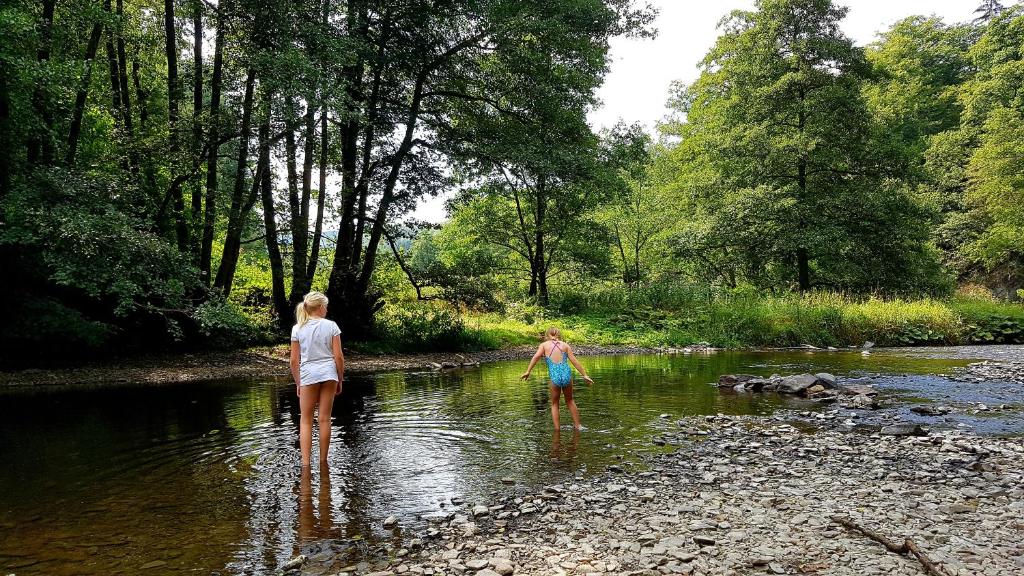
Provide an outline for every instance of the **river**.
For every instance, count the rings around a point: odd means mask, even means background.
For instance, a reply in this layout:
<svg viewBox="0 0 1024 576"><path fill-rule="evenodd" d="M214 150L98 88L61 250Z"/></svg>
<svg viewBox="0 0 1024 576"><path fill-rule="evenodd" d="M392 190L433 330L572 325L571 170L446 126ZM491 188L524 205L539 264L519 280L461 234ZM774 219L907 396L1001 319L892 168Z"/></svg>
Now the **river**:
<svg viewBox="0 0 1024 576"><path fill-rule="evenodd" d="M298 407L293 386L259 380L140 387L0 389L0 571L21 575L157 574L182 572L252 574L271 572L299 552L319 559L317 566L333 571L374 553L374 545L426 525L426 518L446 514L453 502L483 500L512 484L533 486L602 471L610 464L635 465L637 454L658 449L650 438L682 416L708 414L806 416L836 407L768 394L723 394L712 384L722 373L783 374L823 371L873 384L893 401L888 409L859 415L858 422L910 420L936 427L957 427L983 434L1020 434L1024 429L1021 385L999 382L963 384L946 377L959 367L982 357L1021 356L1020 347L855 352L721 352L708 354L582 357L597 385L576 387L584 428L579 434L566 427L557 434L551 428L543 364L529 383L517 380L526 362L502 362L446 372L392 372L350 378L334 408L334 441L327 466L303 477L298 466ZM959 407L952 415L921 417L907 408L925 401ZM382 521L394 514L399 527L384 529ZM845 419L853 412L842 410L829 418ZM571 421L563 408L562 423Z"/></svg>

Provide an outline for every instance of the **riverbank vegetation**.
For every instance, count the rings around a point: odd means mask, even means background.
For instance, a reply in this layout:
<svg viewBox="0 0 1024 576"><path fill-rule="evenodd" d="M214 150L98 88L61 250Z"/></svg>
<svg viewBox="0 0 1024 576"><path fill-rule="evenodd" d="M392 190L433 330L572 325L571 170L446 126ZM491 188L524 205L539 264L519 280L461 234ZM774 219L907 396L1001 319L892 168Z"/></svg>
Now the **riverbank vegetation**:
<svg viewBox="0 0 1024 576"><path fill-rule="evenodd" d="M45 362L56 345L70 357L160 349L232 347L283 340L294 305L310 287L326 291L349 342L367 351L477 350L535 341L542 325L560 323L572 339L609 344L751 346L1020 342L1024 318L1024 168L1018 160L1024 141L1024 8L985 1L974 22L952 23L925 15L899 20L868 46L857 46L839 30L847 10L828 0L760 0L754 10L726 14L696 81L666 93L671 112L654 133L626 122L597 132L585 122L609 63L609 38L653 34L654 11L633 0L424 2L408 0L162 2L18 0L2 8L0 60L0 253L4 364ZM447 198L448 221L432 225L409 219L418 201L441 193Z"/></svg>

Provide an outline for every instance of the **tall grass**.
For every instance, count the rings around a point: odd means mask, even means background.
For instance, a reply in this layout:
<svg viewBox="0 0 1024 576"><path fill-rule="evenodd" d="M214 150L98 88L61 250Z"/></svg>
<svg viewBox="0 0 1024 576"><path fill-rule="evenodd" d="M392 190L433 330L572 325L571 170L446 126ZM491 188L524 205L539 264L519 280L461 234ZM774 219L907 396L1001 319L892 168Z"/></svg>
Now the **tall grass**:
<svg viewBox="0 0 1024 576"><path fill-rule="evenodd" d="M883 346L984 343L1024 343L1024 305L974 297L955 297L947 300L858 297L828 292L775 295L720 292L705 288L674 286L633 289L604 288L575 293L556 294L548 311L526 307L524 312L514 309L506 315L468 315L464 329L478 334L478 340L499 347L537 340L547 324L560 325L567 339L598 344L625 344L647 346L679 346L701 342L720 347L785 347L806 344L842 347L870 341Z"/></svg>

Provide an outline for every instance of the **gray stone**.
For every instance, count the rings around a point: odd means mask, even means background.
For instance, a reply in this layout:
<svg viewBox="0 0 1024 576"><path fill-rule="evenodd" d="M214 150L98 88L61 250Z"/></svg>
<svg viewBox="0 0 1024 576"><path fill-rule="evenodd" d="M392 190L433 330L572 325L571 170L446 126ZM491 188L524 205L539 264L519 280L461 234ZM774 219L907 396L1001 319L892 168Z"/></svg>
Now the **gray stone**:
<svg viewBox="0 0 1024 576"><path fill-rule="evenodd" d="M820 385L821 384L827 388L833 388L837 386L838 382L837 377L829 373L822 372L814 375L818 380Z"/></svg>
<svg viewBox="0 0 1024 576"><path fill-rule="evenodd" d="M879 432L883 435L896 436L927 436L928 434L927 430L916 424L904 423L884 425Z"/></svg>
<svg viewBox="0 0 1024 576"><path fill-rule="evenodd" d="M817 378L810 374L800 374L796 375L783 377L778 384L777 390L782 393L793 394L799 394L811 387L817 382Z"/></svg>

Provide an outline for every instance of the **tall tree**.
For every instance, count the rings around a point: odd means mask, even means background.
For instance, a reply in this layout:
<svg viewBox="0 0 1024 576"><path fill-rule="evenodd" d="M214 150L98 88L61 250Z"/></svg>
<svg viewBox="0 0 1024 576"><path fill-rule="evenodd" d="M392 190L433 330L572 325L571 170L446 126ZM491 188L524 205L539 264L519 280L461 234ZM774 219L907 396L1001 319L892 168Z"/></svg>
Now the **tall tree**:
<svg viewBox="0 0 1024 576"><path fill-rule="evenodd" d="M174 0L164 0L164 22L165 50L167 70L167 97L168 123L170 150L172 160L176 161L180 152L179 125L179 103L181 99L181 86L178 75L178 64L177 27ZM188 248L188 228L185 215L184 196L181 182L176 177L172 177L171 186L167 194L173 203L173 211L178 249L185 253Z"/></svg>
<svg viewBox="0 0 1024 576"><path fill-rule="evenodd" d="M210 90L209 135L208 139L210 155L207 164L203 213L203 224L199 258L200 279L207 285L211 284L212 254L217 213L219 143L221 127L221 98L224 68L223 59L226 27L224 5L218 5L214 49L214 57Z"/></svg>
<svg viewBox="0 0 1024 576"><path fill-rule="evenodd" d="M350 0L347 31L367 48L348 71L349 98L365 115L342 113L342 222L328 293L345 315L337 317L350 337L367 334L380 298L371 291L371 279L381 238L389 221L412 206L417 196L433 193L444 180L438 165L446 155L462 153L459 142L436 137L462 115L506 113L504 98L520 99L518 92L529 92L539 84L527 80L527 71L560 70L568 77L575 70L588 80L594 69L603 74L608 37L637 29L650 19L648 12L635 10L627 0L570 2L525 3L496 0L439 4L419 10L407 10L405 3L383 3L383 7ZM565 99L581 98L567 81ZM593 83L583 91L582 98L592 98Z"/></svg>
<svg viewBox="0 0 1024 576"><path fill-rule="evenodd" d="M675 131L683 140L681 146L695 167L688 170L689 188L696 191L694 210L705 213L716 222L709 227L717 237L708 241L719 250L743 251L751 280L764 283L792 282L803 292L815 285L857 289L905 286L910 280L899 275L910 257L931 258L921 247L925 224L907 225L927 215L913 197L885 179L895 173L872 145L873 124L860 91L870 72L861 50L842 34L838 25L847 11L828 0L761 0L754 11L735 11L723 24L724 32L702 63L702 76L676 102L687 121Z"/></svg>

